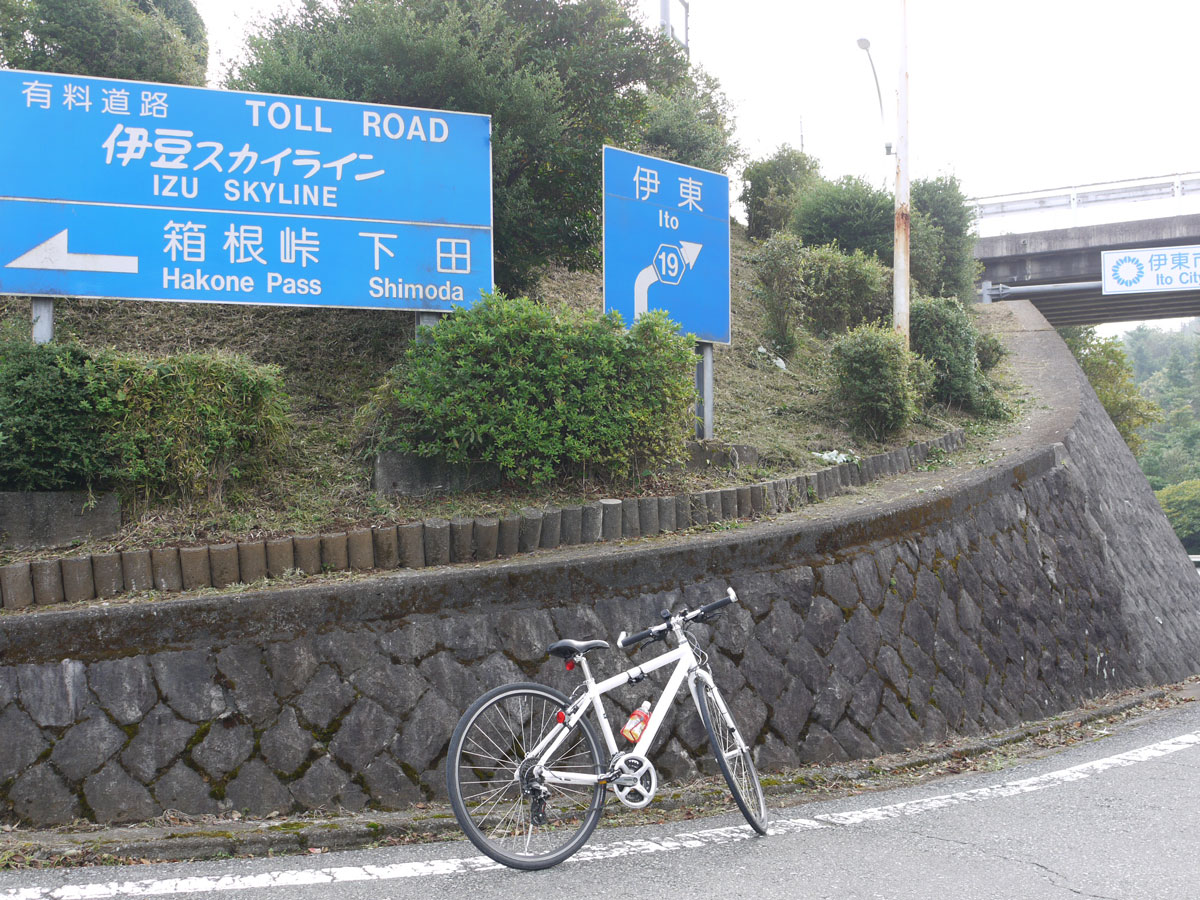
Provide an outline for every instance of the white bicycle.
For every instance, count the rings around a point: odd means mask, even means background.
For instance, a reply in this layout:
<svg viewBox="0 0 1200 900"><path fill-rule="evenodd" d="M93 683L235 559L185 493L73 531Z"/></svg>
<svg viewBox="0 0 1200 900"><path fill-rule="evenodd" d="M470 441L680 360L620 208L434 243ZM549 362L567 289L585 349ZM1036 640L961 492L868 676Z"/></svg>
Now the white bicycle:
<svg viewBox="0 0 1200 900"><path fill-rule="evenodd" d="M731 587L725 597L692 612L663 613L664 622L629 636L622 632L616 643L622 649L675 637L677 645L649 661L597 683L585 657L592 650L609 648L607 641L557 640L547 652L565 660L567 669L582 668L584 682L571 698L552 688L533 683L506 684L482 695L462 716L451 739L446 767L449 795L456 818L470 840L493 860L518 869L542 869L558 864L581 848L599 822L609 787L624 805L638 810L650 804L658 788L657 774L647 755L685 678L717 761L739 808L755 832L766 834L767 806L750 751L712 677L705 654L688 630L689 624L706 622L738 597ZM672 664L676 665L634 745L619 749L602 702L603 695L623 685L640 683L647 674ZM586 714L594 710L607 749L605 753Z"/></svg>

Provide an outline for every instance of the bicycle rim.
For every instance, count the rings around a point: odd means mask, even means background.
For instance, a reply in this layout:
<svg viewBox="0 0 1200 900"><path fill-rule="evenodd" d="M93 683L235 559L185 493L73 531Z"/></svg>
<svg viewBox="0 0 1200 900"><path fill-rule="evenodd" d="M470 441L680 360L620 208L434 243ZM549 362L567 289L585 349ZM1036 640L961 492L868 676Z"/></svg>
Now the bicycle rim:
<svg viewBox="0 0 1200 900"><path fill-rule="evenodd" d="M703 679L699 679L700 714L715 757L737 805L752 828L760 834L766 835L767 808L760 781L748 745L742 750L738 736L739 732L730 712L715 686Z"/></svg>
<svg viewBox="0 0 1200 900"><path fill-rule="evenodd" d="M461 827L475 845L494 860L518 869L539 869L555 865L579 850L597 824L605 798L605 787L546 784L543 802L533 797L542 787L521 776L531 766L525 755L557 724L556 714L569 704L560 692L535 684L516 684L494 689L477 700L461 719L452 737L447 762L447 781L452 807ZM591 724L581 719L547 763L555 771L600 775L602 762L600 747Z"/></svg>

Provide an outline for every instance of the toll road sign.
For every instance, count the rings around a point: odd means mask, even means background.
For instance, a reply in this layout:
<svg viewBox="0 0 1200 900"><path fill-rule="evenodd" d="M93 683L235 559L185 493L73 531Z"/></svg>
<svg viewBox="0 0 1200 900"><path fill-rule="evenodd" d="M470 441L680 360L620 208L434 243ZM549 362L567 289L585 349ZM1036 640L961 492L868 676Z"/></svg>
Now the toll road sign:
<svg viewBox="0 0 1200 900"><path fill-rule="evenodd" d="M618 311L629 324L651 309L662 309L687 332L692 332L700 342L730 343L730 317L729 179L724 175L612 147L603 148L604 221L604 294L606 311Z"/></svg>
<svg viewBox="0 0 1200 900"><path fill-rule="evenodd" d="M492 290L492 220L489 116L21 71L0 71L0 111L6 126L0 148L0 293L449 311Z"/></svg>

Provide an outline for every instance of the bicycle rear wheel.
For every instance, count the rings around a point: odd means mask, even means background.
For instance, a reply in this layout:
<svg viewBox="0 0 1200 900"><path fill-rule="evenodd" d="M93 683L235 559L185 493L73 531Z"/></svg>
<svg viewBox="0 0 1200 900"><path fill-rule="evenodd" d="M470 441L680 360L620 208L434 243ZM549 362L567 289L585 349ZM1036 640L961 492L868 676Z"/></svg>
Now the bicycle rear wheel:
<svg viewBox="0 0 1200 900"><path fill-rule="evenodd" d="M759 834L766 834L767 809L765 799L749 747L742 738L729 710L715 685L701 677L697 683L700 715L718 764L727 782L736 803L749 824Z"/></svg>
<svg viewBox="0 0 1200 900"><path fill-rule="evenodd" d="M604 786L551 784L538 778L527 755L552 730L560 727L556 716L570 701L556 690L529 682L497 687L476 700L459 721L451 740L446 765L449 795L456 818L470 840L491 859L517 869L544 869L565 860L581 847L597 825L606 796ZM559 772L600 776L604 759L592 725L581 719L546 763L547 767Z"/></svg>

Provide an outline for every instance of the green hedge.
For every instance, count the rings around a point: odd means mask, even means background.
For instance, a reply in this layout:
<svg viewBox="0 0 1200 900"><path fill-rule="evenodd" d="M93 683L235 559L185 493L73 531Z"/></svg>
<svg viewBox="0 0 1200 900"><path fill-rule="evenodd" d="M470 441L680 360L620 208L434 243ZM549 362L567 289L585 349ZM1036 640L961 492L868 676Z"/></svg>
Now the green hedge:
<svg viewBox="0 0 1200 900"><path fill-rule="evenodd" d="M907 426L915 412L926 370L920 365L913 366L913 355L907 350L903 336L888 327L872 324L854 328L834 343L832 354L838 396L849 414L853 430L876 439L882 439Z"/></svg>
<svg viewBox="0 0 1200 900"><path fill-rule="evenodd" d="M469 308L456 310L409 347L402 362L389 373L370 404L359 412L359 424L372 451L391 450L442 459L452 464L491 463L507 477L536 483L567 475L629 476L679 459L694 423L693 340L680 334L661 312L650 312L626 332L619 317L552 312L527 299L492 296Z"/></svg>
<svg viewBox="0 0 1200 900"><path fill-rule="evenodd" d="M0 337L0 488L11 490L56 490L91 487L113 487L147 496L219 497L227 480L264 473L288 429L287 398L279 371L232 355L197 353L155 359L107 351L93 351L72 343L31 344L26 338L7 333Z"/></svg>
<svg viewBox="0 0 1200 900"><path fill-rule="evenodd" d="M108 353L95 360L99 376L110 392L101 408L110 415L109 448L116 465L116 481L125 489L136 489L148 495L219 498L227 481L264 476L289 430L288 399L278 367L258 365L236 355L210 352L151 358Z"/></svg>
<svg viewBox="0 0 1200 900"><path fill-rule="evenodd" d="M106 443L106 416L101 412L106 392L96 379L89 355L78 346L53 344L38 345L6 334L0 340L0 490L67 490L109 480L113 470Z"/></svg>

